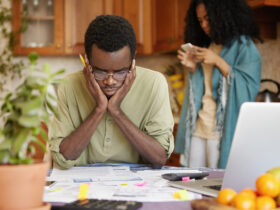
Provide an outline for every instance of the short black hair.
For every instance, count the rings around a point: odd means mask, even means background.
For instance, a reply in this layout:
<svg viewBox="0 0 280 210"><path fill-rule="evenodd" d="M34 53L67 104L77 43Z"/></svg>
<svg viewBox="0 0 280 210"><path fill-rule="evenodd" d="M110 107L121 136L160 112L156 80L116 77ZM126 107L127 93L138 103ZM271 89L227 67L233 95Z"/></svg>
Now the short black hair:
<svg viewBox="0 0 280 210"><path fill-rule="evenodd" d="M188 11L185 19L186 25L185 30L184 41L192 43L192 44L204 47L208 46L212 41L218 44L226 45L236 38L239 39L241 35L252 38L255 42L257 40L262 41L260 34L259 28L253 17L253 14L251 9L244 0L192 0ZM196 10L197 6L202 3L205 5L209 19L210 29L210 36L207 36L202 29L199 22L197 18Z"/></svg>
<svg viewBox="0 0 280 210"><path fill-rule="evenodd" d="M100 15L95 18L89 25L85 34L85 39L84 43L85 51L89 59L91 56L91 52L93 44L97 44L97 47L107 52L113 52L118 50L126 46L130 47L130 55L132 60L135 55L137 43L136 45L136 38L134 30L131 24L124 18L120 16L110 15Z"/></svg>

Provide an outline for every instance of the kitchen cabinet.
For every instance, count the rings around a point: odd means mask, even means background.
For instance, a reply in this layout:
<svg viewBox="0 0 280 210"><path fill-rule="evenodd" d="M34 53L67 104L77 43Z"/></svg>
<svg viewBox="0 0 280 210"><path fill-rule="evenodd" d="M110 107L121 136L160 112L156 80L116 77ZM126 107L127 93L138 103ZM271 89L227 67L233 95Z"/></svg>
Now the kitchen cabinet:
<svg viewBox="0 0 280 210"><path fill-rule="evenodd" d="M34 51L38 52L41 55L55 55L62 54L64 50L63 25L63 16L64 0L47 0L43 1L35 0L13 0L12 5L12 23L13 31L16 32L20 29L22 17L21 16L23 7L27 7L28 11L27 21L28 25L27 30L23 34L16 33L16 38L17 42L14 48L14 53L18 55L27 55L29 52Z"/></svg>
<svg viewBox="0 0 280 210"><path fill-rule="evenodd" d="M250 7L251 6L253 8L261 7L266 6L280 6L280 0L247 0L247 1Z"/></svg>
<svg viewBox="0 0 280 210"><path fill-rule="evenodd" d="M85 0L81 1L75 0L67 0L65 3L65 17L66 45L66 54L76 54L83 51L83 36L86 29L91 20L96 16L102 14L113 14L125 17L132 25L135 31L137 42L137 54L148 54L156 52L171 50L177 49L183 42L184 26L184 18L190 1L182 0L113 0ZM88 12L86 12L90 8L92 9Z"/></svg>
<svg viewBox="0 0 280 210"><path fill-rule="evenodd" d="M14 31L20 28L22 6L26 4L29 8L28 25L28 30L22 34L18 34L18 42L13 52L18 55L26 55L32 51L36 51L41 55L71 55L83 53L83 46L84 34L88 25L97 15L106 14L113 14L122 16L129 20L134 28L136 35L138 48L137 49L137 54L147 54L177 49L183 43L184 25L184 20L189 4L190 0L47 0L43 1L35 0L13 0L13 27ZM39 2L39 6L34 7L35 1ZM53 2L50 7L47 2ZM53 11L48 13L44 10Z"/></svg>
<svg viewBox="0 0 280 210"><path fill-rule="evenodd" d="M280 0L247 0L247 1L249 5L253 10L254 17L258 24L259 25L261 37L265 39L276 39L277 37L277 24L280 20Z"/></svg>

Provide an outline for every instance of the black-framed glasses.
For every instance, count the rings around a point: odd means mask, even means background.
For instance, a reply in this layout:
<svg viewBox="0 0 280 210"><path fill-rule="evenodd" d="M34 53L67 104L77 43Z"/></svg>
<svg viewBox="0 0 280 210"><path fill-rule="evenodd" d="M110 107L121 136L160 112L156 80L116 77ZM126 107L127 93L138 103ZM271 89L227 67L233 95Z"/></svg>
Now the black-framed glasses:
<svg viewBox="0 0 280 210"><path fill-rule="evenodd" d="M112 73L107 73L106 70L100 69L97 67L93 65L89 65L92 67L93 72L92 72L94 75L96 80L104 80L108 79L109 76L111 76L116 80L121 81L125 80L127 75L131 68L132 64L132 62L129 67L118 70Z"/></svg>

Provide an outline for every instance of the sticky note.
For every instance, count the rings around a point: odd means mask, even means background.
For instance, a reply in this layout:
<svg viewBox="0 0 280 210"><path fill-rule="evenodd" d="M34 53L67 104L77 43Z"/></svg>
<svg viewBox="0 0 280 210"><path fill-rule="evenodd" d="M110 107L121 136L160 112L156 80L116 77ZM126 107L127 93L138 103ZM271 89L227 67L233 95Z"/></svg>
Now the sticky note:
<svg viewBox="0 0 280 210"><path fill-rule="evenodd" d="M189 181L190 179L190 177L182 177L182 181Z"/></svg>
<svg viewBox="0 0 280 210"><path fill-rule="evenodd" d="M122 183L119 185L126 186L129 184L127 183Z"/></svg>
<svg viewBox="0 0 280 210"><path fill-rule="evenodd" d="M182 190L174 192L173 197L175 199L185 200L184 201L190 200L188 192L185 190Z"/></svg>
<svg viewBox="0 0 280 210"><path fill-rule="evenodd" d="M143 187L149 183L146 182L141 182L133 184L138 187Z"/></svg>
<svg viewBox="0 0 280 210"><path fill-rule="evenodd" d="M87 182L85 183L90 182L94 181L90 178L77 178L72 180L74 181L72 182L77 183L84 183Z"/></svg>
<svg viewBox="0 0 280 210"><path fill-rule="evenodd" d="M179 191L180 197L181 200L185 200L186 201L190 199L187 191L185 190L181 190Z"/></svg>
<svg viewBox="0 0 280 210"><path fill-rule="evenodd" d="M60 187L58 188L48 190L51 192L54 192L62 190L62 188Z"/></svg>
<svg viewBox="0 0 280 210"><path fill-rule="evenodd" d="M173 197L175 199L180 199L181 197L180 198L180 194L177 190L177 192L174 192Z"/></svg>
<svg viewBox="0 0 280 210"><path fill-rule="evenodd" d="M80 184L80 186L78 198L80 200L87 199L88 190L89 184Z"/></svg>

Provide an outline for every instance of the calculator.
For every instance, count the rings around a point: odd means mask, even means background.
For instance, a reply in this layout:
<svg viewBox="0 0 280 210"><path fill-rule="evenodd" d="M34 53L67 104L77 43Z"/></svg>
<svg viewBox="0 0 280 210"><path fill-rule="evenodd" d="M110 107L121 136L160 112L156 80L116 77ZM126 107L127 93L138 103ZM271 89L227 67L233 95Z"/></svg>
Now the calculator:
<svg viewBox="0 0 280 210"><path fill-rule="evenodd" d="M51 210L86 210L84 209L91 210L135 210L141 207L142 203L141 202L129 201L110 200L102 199L86 199L82 200L78 200L68 204L61 206L52 206Z"/></svg>

